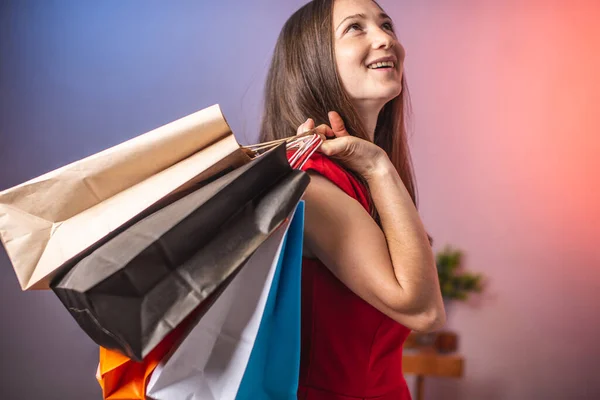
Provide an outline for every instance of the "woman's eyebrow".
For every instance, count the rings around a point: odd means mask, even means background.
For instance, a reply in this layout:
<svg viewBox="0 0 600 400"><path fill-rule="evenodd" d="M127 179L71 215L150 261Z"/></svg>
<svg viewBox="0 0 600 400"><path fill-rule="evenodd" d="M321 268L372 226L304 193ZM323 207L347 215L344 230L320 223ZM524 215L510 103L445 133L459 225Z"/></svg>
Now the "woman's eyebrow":
<svg viewBox="0 0 600 400"><path fill-rule="evenodd" d="M336 30L339 29L339 28L345 21L349 19L358 17L364 19L366 18L366 15L361 13L357 14L351 15L343 19L337 27Z"/></svg>
<svg viewBox="0 0 600 400"><path fill-rule="evenodd" d="M339 24L336 29L337 31L339 28L346 20L354 18L359 18L366 19L366 15L361 13L357 14L355 14L345 17ZM381 19L385 19L391 21L392 21L391 17L385 13L383 12L379 14L379 18Z"/></svg>

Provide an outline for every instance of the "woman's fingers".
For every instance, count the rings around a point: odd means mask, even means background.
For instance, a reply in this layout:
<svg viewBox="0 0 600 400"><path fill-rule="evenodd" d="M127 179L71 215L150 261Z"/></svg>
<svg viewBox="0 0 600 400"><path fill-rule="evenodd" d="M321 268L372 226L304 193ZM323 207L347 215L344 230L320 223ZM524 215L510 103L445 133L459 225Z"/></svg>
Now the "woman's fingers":
<svg viewBox="0 0 600 400"><path fill-rule="evenodd" d="M330 111L328 115L331 126L323 123L315 128L315 123L313 119L309 118L297 128L297 136L307 131L314 129L317 134L325 141L325 139L334 139L332 140L328 140L321 145L319 150L329 156L341 155L342 154L348 152L350 146L347 140L336 140L351 136L347 131L340 115L334 111Z"/></svg>
<svg viewBox="0 0 600 400"><path fill-rule="evenodd" d="M304 123L300 124L297 129L297 135L299 135L305 132L305 126L308 122L308 118Z"/></svg>
<svg viewBox="0 0 600 400"><path fill-rule="evenodd" d="M297 135L299 135L314 128L314 120L310 118L308 118L305 122L298 127L297 131Z"/></svg>
<svg viewBox="0 0 600 400"><path fill-rule="evenodd" d="M340 137L332 140L328 140L322 143L319 149L320 152L328 156L333 157L344 157L350 155L352 152L352 144L348 137Z"/></svg>
<svg viewBox="0 0 600 400"><path fill-rule="evenodd" d="M331 126L333 132L336 137L350 136L346 129L342 118L338 113L334 111L329 111L328 115Z"/></svg>
<svg viewBox="0 0 600 400"><path fill-rule="evenodd" d="M317 134L325 136L325 138L334 138L335 136L332 129L327 125L326 124L322 124L314 128Z"/></svg>

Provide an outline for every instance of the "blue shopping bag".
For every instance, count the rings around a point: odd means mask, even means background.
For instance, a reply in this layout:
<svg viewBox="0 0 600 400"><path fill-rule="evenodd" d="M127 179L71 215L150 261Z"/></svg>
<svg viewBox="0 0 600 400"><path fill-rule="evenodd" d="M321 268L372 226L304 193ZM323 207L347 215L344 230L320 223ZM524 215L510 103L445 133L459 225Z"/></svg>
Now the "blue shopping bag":
<svg viewBox="0 0 600 400"><path fill-rule="evenodd" d="M236 396L236 400L296 400L297 394L300 361L301 273L304 223L304 204L302 200L298 205L284 241L283 247L268 296L263 316L260 323L258 333L249 360Z"/></svg>

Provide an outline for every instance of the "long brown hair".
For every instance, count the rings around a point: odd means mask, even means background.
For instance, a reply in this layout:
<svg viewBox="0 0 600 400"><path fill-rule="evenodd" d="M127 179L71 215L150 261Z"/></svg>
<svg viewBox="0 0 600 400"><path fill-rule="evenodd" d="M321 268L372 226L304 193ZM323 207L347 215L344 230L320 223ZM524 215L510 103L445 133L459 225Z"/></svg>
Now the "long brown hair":
<svg viewBox="0 0 600 400"><path fill-rule="evenodd" d="M327 111L336 111L342 116L347 130L351 135L367 140L369 137L359 116L340 80L335 61L332 17L334 0L313 0L296 11L285 23L278 38L266 82L264 98L264 108L260 138L261 142L284 138L294 135L298 127L309 117L314 119L316 125L329 124ZM407 142L406 118L409 112L410 99L404 75L401 94L387 103L379 113L373 141L387 153L408 191L416 208L417 202L412 163Z"/></svg>

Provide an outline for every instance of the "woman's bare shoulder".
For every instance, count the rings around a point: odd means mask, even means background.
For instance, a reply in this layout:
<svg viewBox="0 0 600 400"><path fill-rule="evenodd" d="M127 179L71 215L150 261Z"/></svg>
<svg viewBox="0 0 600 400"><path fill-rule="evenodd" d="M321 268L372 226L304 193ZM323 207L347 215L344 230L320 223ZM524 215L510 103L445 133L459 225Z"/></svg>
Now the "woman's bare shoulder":
<svg viewBox="0 0 600 400"><path fill-rule="evenodd" d="M332 182L319 174L311 173L311 180L304 197L306 203L305 224L305 248L307 253L323 262L343 283L360 296L374 305L380 303L378 293L385 293L387 284L395 282L386 240L382 231L362 205L343 191Z"/></svg>

